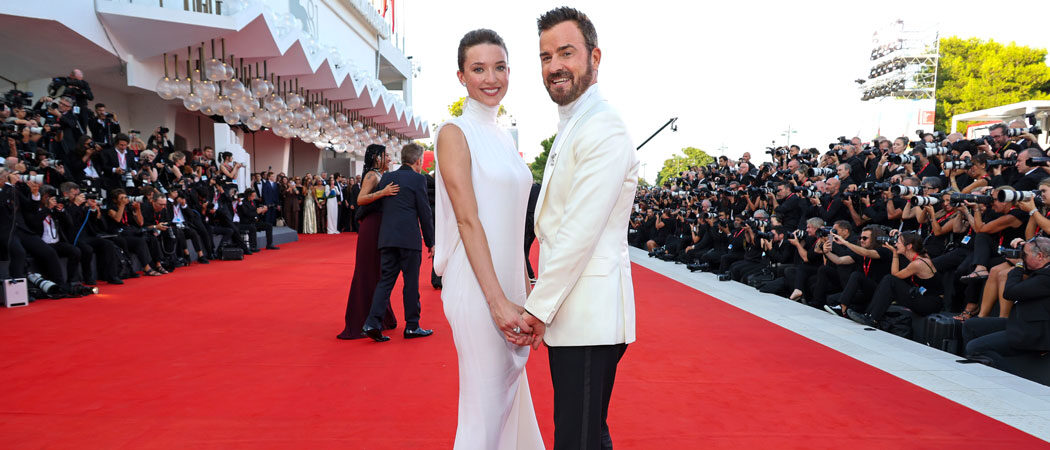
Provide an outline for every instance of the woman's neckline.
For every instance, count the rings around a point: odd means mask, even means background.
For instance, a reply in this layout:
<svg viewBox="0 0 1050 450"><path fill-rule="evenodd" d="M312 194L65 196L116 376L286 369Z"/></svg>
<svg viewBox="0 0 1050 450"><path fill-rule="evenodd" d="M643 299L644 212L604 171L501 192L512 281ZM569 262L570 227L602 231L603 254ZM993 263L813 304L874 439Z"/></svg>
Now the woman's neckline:
<svg viewBox="0 0 1050 450"><path fill-rule="evenodd" d="M464 117L488 123L495 123L499 109L499 105L493 106L488 106L473 98L468 96L465 101L464 104L462 117Z"/></svg>

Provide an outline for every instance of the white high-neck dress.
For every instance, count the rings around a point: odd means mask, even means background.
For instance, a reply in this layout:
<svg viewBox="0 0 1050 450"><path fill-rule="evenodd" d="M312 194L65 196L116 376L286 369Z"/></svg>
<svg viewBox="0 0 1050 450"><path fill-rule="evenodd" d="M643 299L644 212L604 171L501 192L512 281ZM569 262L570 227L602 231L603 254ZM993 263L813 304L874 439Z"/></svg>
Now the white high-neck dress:
<svg viewBox="0 0 1050 450"><path fill-rule="evenodd" d="M531 349L510 344L493 321L485 298L465 253L439 164L437 174L435 268L442 277L442 298L445 315L451 326L459 362L459 402L455 449L542 449L543 445L524 368ZM521 306L526 300L524 246L525 218L532 177L507 131L499 127L496 120L497 108L488 107L468 97L461 117L450 120L464 133L469 149L473 190L477 203L478 215L487 239L496 275L507 299Z"/></svg>

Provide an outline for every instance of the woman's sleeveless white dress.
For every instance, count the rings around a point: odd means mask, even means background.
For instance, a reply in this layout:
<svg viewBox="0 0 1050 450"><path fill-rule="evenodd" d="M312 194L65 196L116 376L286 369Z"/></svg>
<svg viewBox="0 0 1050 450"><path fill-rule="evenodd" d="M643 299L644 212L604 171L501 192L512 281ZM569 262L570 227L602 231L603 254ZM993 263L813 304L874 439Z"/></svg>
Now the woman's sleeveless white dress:
<svg viewBox="0 0 1050 450"><path fill-rule="evenodd" d="M458 423L455 442L455 449L542 449L543 445L524 368L530 349L509 343L492 320L488 306L461 242L455 216L438 165L437 174L435 269L442 275L444 312L453 332L459 363L459 390ZM507 131L499 127L496 121L497 108L490 108L468 97L461 117L450 120L464 133L470 151L472 183L480 221L484 228L496 274L507 298L519 306L526 301L524 246L524 224L532 177Z"/></svg>

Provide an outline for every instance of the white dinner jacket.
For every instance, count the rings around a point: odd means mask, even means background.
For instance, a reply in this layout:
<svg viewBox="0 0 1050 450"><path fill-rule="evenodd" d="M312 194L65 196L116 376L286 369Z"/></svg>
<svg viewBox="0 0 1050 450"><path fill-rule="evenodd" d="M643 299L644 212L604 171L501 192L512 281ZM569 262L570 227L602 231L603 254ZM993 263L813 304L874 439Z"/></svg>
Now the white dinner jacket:
<svg viewBox="0 0 1050 450"><path fill-rule="evenodd" d="M540 244L538 281L523 307L548 325L544 340L550 346L609 345L634 342L635 338L635 317L633 287L627 241L630 215L637 187L639 164L632 141L620 116L600 95L588 95L561 131L550 153L535 212L535 232Z"/></svg>

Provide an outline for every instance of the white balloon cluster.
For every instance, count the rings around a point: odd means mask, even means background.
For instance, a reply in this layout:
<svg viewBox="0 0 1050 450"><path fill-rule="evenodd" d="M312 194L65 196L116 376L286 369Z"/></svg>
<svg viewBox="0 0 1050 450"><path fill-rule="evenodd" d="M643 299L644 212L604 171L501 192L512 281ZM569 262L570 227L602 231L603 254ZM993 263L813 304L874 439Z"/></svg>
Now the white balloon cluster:
<svg viewBox="0 0 1050 450"><path fill-rule="evenodd" d="M204 77L198 72L179 79L177 72L174 80L166 75L157 82L156 93L165 100L180 99L186 109L209 115L221 115L229 126L243 124L253 132L267 127L275 134L283 138L297 138L321 148L361 155L369 144L379 144L396 153L408 141L350 119L344 111L333 110L323 102L312 102L296 91L281 92L271 81L260 77L237 77L231 65L214 58L204 62Z"/></svg>

